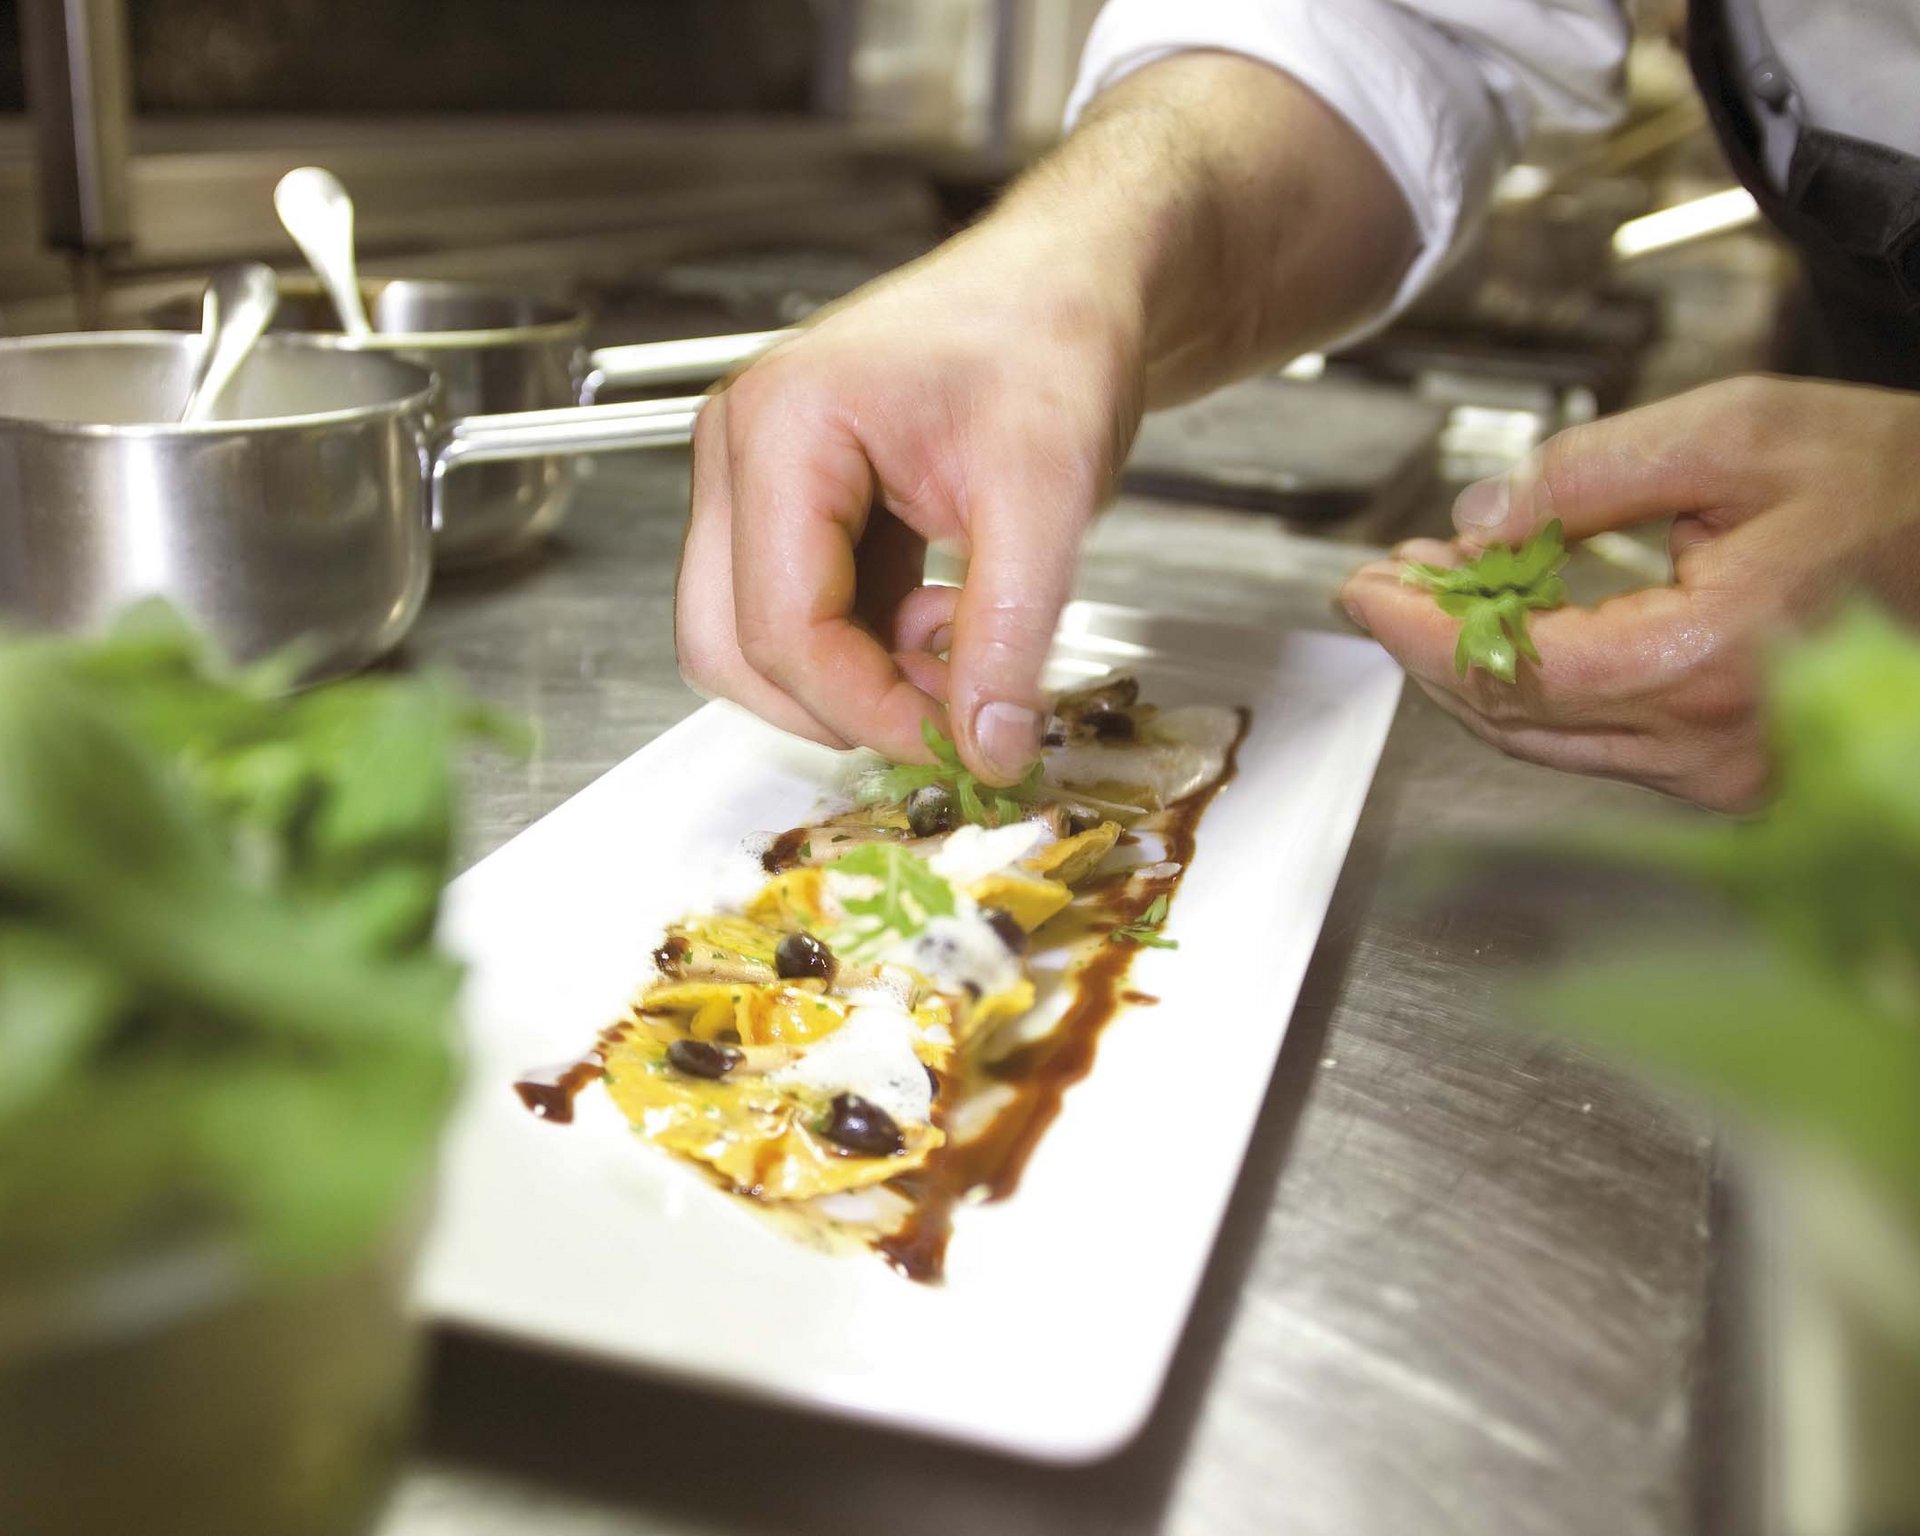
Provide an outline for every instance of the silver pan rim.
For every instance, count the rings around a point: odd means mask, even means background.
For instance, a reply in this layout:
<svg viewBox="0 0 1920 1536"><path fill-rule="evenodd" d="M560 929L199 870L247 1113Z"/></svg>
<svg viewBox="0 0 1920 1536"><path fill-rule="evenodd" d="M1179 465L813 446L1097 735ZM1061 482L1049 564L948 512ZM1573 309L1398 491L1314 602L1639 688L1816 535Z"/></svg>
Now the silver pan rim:
<svg viewBox="0 0 1920 1536"><path fill-rule="evenodd" d="M276 328L268 333L277 337L296 337L330 349L384 354L435 351L451 352L553 345L584 347L591 320L584 308L547 297L533 290L454 279L408 277L363 273L359 279L363 296L371 306L385 289L396 284L419 290L436 290L459 299L538 306L545 317L521 323L437 330L376 331L358 339L338 329ZM303 298L325 298L325 288L311 274L297 273L280 277L282 297L295 292ZM180 297L146 310L148 322L175 332L187 319L177 314Z"/></svg>
<svg viewBox="0 0 1920 1536"><path fill-rule="evenodd" d="M585 310L522 288L452 279L383 276L364 273L361 287L379 292L395 284L423 290L436 289L470 299L531 303L545 309L552 317L520 324L432 331L376 332L359 339L338 331L316 330L281 331L275 334L303 337L336 349L384 353L417 350L459 350L558 343L583 344L590 322ZM287 286L302 286L292 279Z"/></svg>
<svg viewBox="0 0 1920 1536"><path fill-rule="evenodd" d="M402 359L380 356L382 365L407 378L409 388L386 399L332 410L254 418L223 419L197 423L161 422L120 423L58 421L0 413L0 431L95 439L172 440L205 439L300 431L389 419L410 409L429 410L437 390L436 377L428 370ZM145 330L40 334L0 339L0 358L32 351L53 351L112 346L174 351L198 339L194 333ZM263 337L257 345L264 350L317 353L346 351L299 332Z"/></svg>

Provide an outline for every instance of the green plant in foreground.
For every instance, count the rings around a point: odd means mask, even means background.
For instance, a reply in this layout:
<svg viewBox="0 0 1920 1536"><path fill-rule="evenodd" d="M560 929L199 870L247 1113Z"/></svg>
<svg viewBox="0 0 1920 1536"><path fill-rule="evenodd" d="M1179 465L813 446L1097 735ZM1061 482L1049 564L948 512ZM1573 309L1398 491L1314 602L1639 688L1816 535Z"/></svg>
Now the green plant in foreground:
<svg viewBox="0 0 1920 1536"><path fill-rule="evenodd" d="M1699 821L1653 829L1615 828L1571 845L1596 862L1652 865L1701 882L1723 894L1746 919L1744 936L1716 946L1659 944L1586 963L1533 990L1521 1002L1526 1015L1571 1032L1713 1100L1781 1145L1853 1180L1920 1254L1920 638L1864 607L1775 659L1770 692L1778 794L1768 813L1751 821ZM1920 1351L1920 1296L1909 1296L1902 1329Z"/></svg>
<svg viewBox="0 0 1920 1536"><path fill-rule="evenodd" d="M888 764L863 775L858 786L858 796L865 804L903 801L920 789L936 785L946 790L959 814L970 823L991 828L1019 820L1027 807L1039 795L1043 766L1036 762L1022 781L1005 789L985 784L964 765L953 742L930 723L923 721L922 737L935 760L932 764Z"/></svg>
<svg viewBox="0 0 1920 1536"><path fill-rule="evenodd" d="M425 1172L453 1081L452 1020L459 970L431 944L452 839L451 751L459 736L489 725L435 682L370 677L288 696L286 667L224 673L170 609L143 607L101 640L0 639L0 1268L76 1263L200 1229L234 1235L269 1266L327 1264L374 1239Z"/></svg>
<svg viewBox="0 0 1920 1536"><path fill-rule="evenodd" d="M1566 604L1566 585L1559 573L1567 558L1561 523L1557 519L1517 548L1492 546L1475 559L1454 568L1411 562L1404 567L1401 580L1432 591L1441 610L1462 621L1454 658L1456 670L1463 677L1475 666L1508 684L1516 681L1519 656L1538 662L1539 656L1530 639L1527 615L1530 610L1548 611Z"/></svg>

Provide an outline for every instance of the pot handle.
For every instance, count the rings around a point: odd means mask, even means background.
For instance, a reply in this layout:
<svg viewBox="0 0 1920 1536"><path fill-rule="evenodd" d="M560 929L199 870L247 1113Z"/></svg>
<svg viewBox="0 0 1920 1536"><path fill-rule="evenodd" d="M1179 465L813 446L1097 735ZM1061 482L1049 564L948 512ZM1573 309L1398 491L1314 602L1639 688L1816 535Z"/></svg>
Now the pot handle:
<svg viewBox="0 0 1920 1536"><path fill-rule="evenodd" d="M445 424L436 435L431 450L430 525L438 532L443 522L444 481L449 473L465 464L684 445L691 441L694 425L706 397L683 397L600 406L568 407L524 412L469 416Z"/></svg>
<svg viewBox="0 0 1920 1536"><path fill-rule="evenodd" d="M733 335L603 347L590 353L580 395L583 404L592 404L604 390L707 385L799 333L795 328Z"/></svg>

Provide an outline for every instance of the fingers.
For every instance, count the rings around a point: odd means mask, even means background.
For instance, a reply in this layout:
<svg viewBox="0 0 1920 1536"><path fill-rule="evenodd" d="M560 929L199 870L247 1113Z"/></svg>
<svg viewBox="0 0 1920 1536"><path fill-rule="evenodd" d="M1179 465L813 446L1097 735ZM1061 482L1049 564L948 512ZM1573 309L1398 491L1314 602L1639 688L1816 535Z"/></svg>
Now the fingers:
<svg viewBox="0 0 1920 1536"><path fill-rule="evenodd" d="M950 648L954 621L961 589L950 586L919 586L907 594L895 607L888 636L895 652L943 654Z"/></svg>
<svg viewBox="0 0 1920 1536"><path fill-rule="evenodd" d="M1042 453L1029 456L1002 485L985 490L971 508L972 549L965 583L953 618L949 710L957 744L970 767L991 783L1014 783L1038 757L1047 709L1040 681L1058 621L1072 589L1082 535L1092 517L1099 493L1098 477L1074 472Z"/></svg>
<svg viewBox="0 0 1920 1536"><path fill-rule="evenodd" d="M1451 567L1461 564L1467 556L1458 544L1431 538L1415 538L1396 545L1391 552L1392 558L1397 561Z"/></svg>
<svg viewBox="0 0 1920 1536"><path fill-rule="evenodd" d="M921 586L911 592L895 607L890 632L894 661L904 677L925 694L944 705L949 699L949 667L944 655L950 647L960 589L946 586Z"/></svg>
<svg viewBox="0 0 1920 1536"><path fill-rule="evenodd" d="M1790 424L1797 386L1770 379L1739 379L1561 431L1507 475L1469 485L1456 500L1452 517L1461 537L1476 546L1519 542L1558 518L1570 542L1668 516L1692 516L1724 521L1753 509L1755 488L1765 476L1769 450Z"/></svg>
<svg viewBox="0 0 1920 1536"><path fill-rule="evenodd" d="M736 392L762 379L745 412L737 400L729 413L726 442L734 511L731 526L735 623L741 653L756 672L833 734L903 760L924 757L921 722L938 716L933 701L900 671L888 649L856 616L856 545L867 528L875 482L865 451L846 421L817 393L785 389L766 369L744 376Z"/></svg>
<svg viewBox="0 0 1920 1536"><path fill-rule="evenodd" d="M1480 739L1518 760L1569 772L1601 776L1622 776L1633 761L1635 738L1625 733L1606 731L1575 731L1509 723L1490 719L1450 689L1416 677L1415 684L1432 701Z"/></svg>
<svg viewBox="0 0 1920 1536"><path fill-rule="evenodd" d="M1636 729L1650 717L1660 698L1701 661L1704 628L1687 594L1672 588L1653 588L1614 599L1594 609L1567 608L1529 615L1529 632L1543 660L1523 663L1515 683L1507 684L1476 670L1460 676L1453 660L1461 622L1443 612L1426 590L1404 583L1397 565L1383 561L1358 570L1342 590L1342 602L1357 624L1368 631L1418 680L1443 690L1491 721L1510 726Z"/></svg>
<svg viewBox="0 0 1920 1536"><path fill-rule="evenodd" d="M726 444L726 395L719 395L702 410L694 437L692 512L676 585L675 636L681 671L690 685L705 696L731 699L783 729L839 749L847 742L760 674L740 651L735 620L730 474Z"/></svg>
<svg viewBox="0 0 1920 1536"><path fill-rule="evenodd" d="M1633 593L1589 610L1568 608L1530 615L1530 632L1543 660L1522 665L1515 683L1505 684L1476 671L1460 677L1452 663L1459 622L1441 611L1428 592L1401 583L1398 566L1382 561L1355 573L1340 595L1348 612L1403 664L1422 692L1474 734L1515 758L1567 771L1627 780L1719 810L1750 807L1765 789L1767 762L1757 673L1741 618L1712 592L1663 587Z"/></svg>
<svg viewBox="0 0 1920 1536"><path fill-rule="evenodd" d="M854 613L856 618L884 642L892 645L898 608L923 586L927 547L925 539L905 523L878 507L871 509L860 534L855 557L857 575Z"/></svg>

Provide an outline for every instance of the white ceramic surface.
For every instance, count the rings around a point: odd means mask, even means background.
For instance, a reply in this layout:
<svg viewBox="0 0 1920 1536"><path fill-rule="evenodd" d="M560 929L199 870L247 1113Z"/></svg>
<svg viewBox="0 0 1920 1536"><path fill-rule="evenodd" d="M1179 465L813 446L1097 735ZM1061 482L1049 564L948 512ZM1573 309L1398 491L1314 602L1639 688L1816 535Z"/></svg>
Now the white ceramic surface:
<svg viewBox="0 0 1920 1536"><path fill-rule="evenodd" d="M1238 774L1210 808L1165 930L1181 947L1138 955L1133 982L1162 1002L1122 1012L1105 1030L1091 1075L1072 1088L1012 1199L958 1212L944 1284L905 1282L874 1255L813 1252L631 1134L597 1089L588 1089L572 1126L543 1124L522 1108L510 1085L526 1069L578 1057L647 975L661 928L704 894L748 833L778 831L805 818L841 770L835 755L785 738L728 706L703 708L455 881L447 907L449 942L470 961L468 1090L450 1136L440 1210L424 1269L422 1300L433 1317L629 1366L1055 1462L1089 1461L1123 1446L1151 1412L1212 1246L1399 696L1401 673L1372 643L1335 635L1242 629L1076 603L1061 628L1059 682L1122 668L1137 673L1150 701L1244 703L1254 711ZM1205 1032L1205 1079L1185 1068L1180 1040Z"/></svg>

